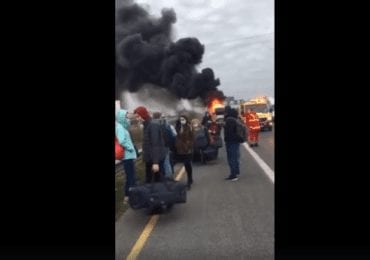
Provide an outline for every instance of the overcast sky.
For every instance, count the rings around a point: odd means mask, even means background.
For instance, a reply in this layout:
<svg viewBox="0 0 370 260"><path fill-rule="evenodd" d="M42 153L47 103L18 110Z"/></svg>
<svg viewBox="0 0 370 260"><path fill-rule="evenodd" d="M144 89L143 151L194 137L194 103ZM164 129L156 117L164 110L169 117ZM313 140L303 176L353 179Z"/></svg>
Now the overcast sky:
<svg viewBox="0 0 370 260"><path fill-rule="evenodd" d="M175 35L175 40L185 37L197 37L205 46L205 53L199 69L209 67L213 69L216 77L220 78L221 82L219 88L228 96L245 99L260 95L274 96L274 0L136 0L137 3L146 5L152 15L159 16L161 8L174 8L177 16L177 21L174 25Z"/></svg>

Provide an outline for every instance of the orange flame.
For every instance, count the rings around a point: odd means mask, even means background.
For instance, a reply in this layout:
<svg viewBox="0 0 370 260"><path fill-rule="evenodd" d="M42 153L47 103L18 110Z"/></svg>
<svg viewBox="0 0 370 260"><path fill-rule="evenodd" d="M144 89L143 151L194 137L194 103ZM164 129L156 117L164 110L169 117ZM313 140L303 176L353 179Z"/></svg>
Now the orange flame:
<svg viewBox="0 0 370 260"><path fill-rule="evenodd" d="M215 99L214 99L209 103L208 108L208 112L212 114L216 113L215 112L215 109L220 107L224 107L224 105L222 101L223 100Z"/></svg>

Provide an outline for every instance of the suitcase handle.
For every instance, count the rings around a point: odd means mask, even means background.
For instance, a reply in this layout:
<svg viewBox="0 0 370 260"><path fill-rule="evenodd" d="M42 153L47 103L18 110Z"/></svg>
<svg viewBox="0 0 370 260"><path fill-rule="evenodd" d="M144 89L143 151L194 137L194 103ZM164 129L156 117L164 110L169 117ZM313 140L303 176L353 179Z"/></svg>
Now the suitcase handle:
<svg viewBox="0 0 370 260"><path fill-rule="evenodd" d="M161 171L162 169L163 171L163 165L161 166L158 162L159 167L159 171L154 173L155 172L152 172L151 181L150 185L151 184L155 183L154 182L155 174L159 174L160 175L159 179L160 182L165 184L168 190L168 185L165 181L165 179ZM155 192L154 191L154 185L151 185L151 193Z"/></svg>

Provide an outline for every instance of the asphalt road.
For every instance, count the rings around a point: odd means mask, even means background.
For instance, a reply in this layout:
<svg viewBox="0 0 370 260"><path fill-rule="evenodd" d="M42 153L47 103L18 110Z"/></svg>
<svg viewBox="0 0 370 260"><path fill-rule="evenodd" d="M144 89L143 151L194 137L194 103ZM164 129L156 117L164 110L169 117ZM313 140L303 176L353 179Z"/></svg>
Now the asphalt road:
<svg viewBox="0 0 370 260"><path fill-rule="evenodd" d="M175 205L169 213L160 215L158 221L139 254L138 259L256 259L274 259L274 185L245 148L241 145L241 174L238 181L234 182L223 180L229 173L224 147L220 151L218 161L211 162L206 165L194 164L193 169L194 182L192 189L188 192L187 203ZM143 211L134 211L130 209L116 222L116 259L125 259L142 232L150 217L145 215ZM260 138L260 146L252 149L273 169L273 132L262 132ZM181 180L186 182L186 173Z"/></svg>
<svg viewBox="0 0 370 260"><path fill-rule="evenodd" d="M266 131L260 132L259 139L259 146L257 147L253 147L253 149L273 171L274 169L274 127L272 131Z"/></svg>

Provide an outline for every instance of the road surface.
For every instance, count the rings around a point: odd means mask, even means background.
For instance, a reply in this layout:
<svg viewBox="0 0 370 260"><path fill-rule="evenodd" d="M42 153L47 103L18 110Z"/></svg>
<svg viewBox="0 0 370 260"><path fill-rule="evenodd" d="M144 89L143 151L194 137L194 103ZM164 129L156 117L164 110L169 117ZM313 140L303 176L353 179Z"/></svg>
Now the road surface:
<svg viewBox="0 0 370 260"><path fill-rule="evenodd" d="M218 161L209 162L207 165L193 164L194 183L192 189L188 192L187 203L175 205L169 213L153 217L145 215L143 211L134 211L130 209L116 222L116 259L123 260L130 254L137 253L137 259L247 259L263 260L274 259L274 184L245 147L241 146L241 174L239 180L235 182L223 180L230 174L226 159L225 148L220 149ZM260 136L260 146L253 149L270 168L274 170L274 131L270 132L262 132ZM138 240L144 229L147 240L141 238ZM186 182L186 173L180 180ZM148 230L151 223L152 231ZM132 249L136 242L136 248Z"/></svg>
<svg viewBox="0 0 370 260"><path fill-rule="evenodd" d="M274 169L274 127L272 131L266 131L260 132L259 141L259 147L253 149L265 162L273 171Z"/></svg>

